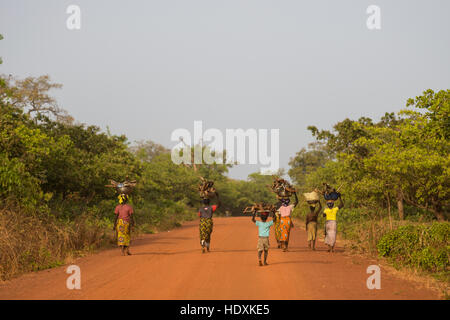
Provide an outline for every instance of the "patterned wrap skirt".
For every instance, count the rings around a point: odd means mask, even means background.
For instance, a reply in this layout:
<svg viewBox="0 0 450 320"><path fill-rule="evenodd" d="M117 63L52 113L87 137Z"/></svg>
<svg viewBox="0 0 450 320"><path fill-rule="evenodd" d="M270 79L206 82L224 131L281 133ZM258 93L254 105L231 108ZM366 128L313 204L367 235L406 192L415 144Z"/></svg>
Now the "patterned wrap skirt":
<svg viewBox="0 0 450 320"><path fill-rule="evenodd" d="M288 242L289 241L290 231L292 224L291 217L289 216L285 217L281 217L280 224L280 241L284 241Z"/></svg>
<svg viewBox="0 0 450 320"><path fill-rule="evenodd" d="M325 224L325 229L326 233L325 240L325 244L332 246L334 246L336 241L337 227L337 222L334 220L327 220Z"/></svg>
<svg viewBox="0 0 450 320"><path fill-rule="evenodd" d="M280 216L278 215L274 223L275 239L276 237L277 242L280 241L281 236L280 221Z"/></svg>
<svg viewBox="0 0 450 320"><path fill-rule="evenodd" d="M200 218L200 222L199 226L200 232L200 240L204 240L209 243L210 241L211 235L213 228L213 222L212 218Z"/></svg>
<svg viewBox="0 0 450 320"><path fill-rule="evenodd" d="M129 246L130 244L130 226L129 222L122 219L118 220L116 231L117 229L117 244L120 246Z"/></svg>

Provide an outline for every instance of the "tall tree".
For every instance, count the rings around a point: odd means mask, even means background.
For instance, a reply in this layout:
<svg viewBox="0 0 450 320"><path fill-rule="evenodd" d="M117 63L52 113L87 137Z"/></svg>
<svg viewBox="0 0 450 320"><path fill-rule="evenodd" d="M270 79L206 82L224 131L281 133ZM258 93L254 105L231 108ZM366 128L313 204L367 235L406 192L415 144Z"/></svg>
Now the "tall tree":
<svg viewBox="0 0 450 320"><path fill-rule="evenodd" d="M22 109L29 115L33 117L37 121L44 117L53 117L58 121L68 123L72 123L73 119L67 112L67 111L59 107L56 101L49 93L50 90L62 88L62 84L52 83L48 75L37 77L28 77L24 79L15 79L13 76L3 77L11 91L9 95L9 100L11 105ZM0 94L4 94L1 91Z"/></svg>

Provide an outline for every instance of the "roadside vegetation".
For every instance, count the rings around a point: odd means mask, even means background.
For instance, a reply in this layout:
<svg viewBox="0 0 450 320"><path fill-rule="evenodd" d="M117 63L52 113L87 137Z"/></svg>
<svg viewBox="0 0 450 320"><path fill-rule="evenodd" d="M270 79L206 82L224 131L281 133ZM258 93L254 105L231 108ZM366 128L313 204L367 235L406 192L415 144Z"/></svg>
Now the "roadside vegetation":
<svg viewBox="0 0 450 320"><path fill-rule="evenodd" d="M190 166L176 165L172 162L169 150L153 141L142 141L131 144L124 135L119 136L101 131L99 127L77 123L51 96L51 90L61 89L61 85L52 83L48 76L17 79L11 76L0 76L0 253L0 279L6 279L24 272L43 269L60 265L67 259L114 243L113 221L114 209L118 202L114 189L105 187L111 179L123 182L127 177L138 182L129 202L135 207L136 228L132 234L152 233L177 227L184 221L195 219L199 200L197 188L201 176L214 181L223 203L218 215L241 213L244 207L256 201L271 201L273 196L265 185L270 183L271 177L251 174L248 181L233 180L225 176L231 166L218 164Z"/></svg>
<svg viewBox="0 0 450 320"><path fill-rule="evenodd" d="M6 279L21 273L61 265L67 259L114 243L113 220L117 198L114 190L105 187L109 180L122 181L128 178L138 182L129 202L135 207L137 227L133 234L158 232L180 226L183 221L195 219L199 199L197 188L200 176L214 181L223 204L217 215L239 215L245 207L256 202L275 203L276 199L267 186L272 183L272 177L253 173L246 181L229 179L227 173L231 165L216 164L191 166L175 165L171 160L169 149L152 141L130 143L125 135L113 135L95 126L79 123L59 105L50 93L63 87L46 76L19 78L0 75L0 279ZM288 174L301 194L322 186L324 182L340 188L345 204L338 221L339 234L352 242L352 247L358 251L385 258L397 267L407 266L439 276L449 282L450 230L448 220L450 204L450 90L426 90L422 95L407 101L406 108L398 113L387 113L378 121L365 117L355 120L347 119L337 122L331 131L307 127L317 141L299 151L291 160ZM305 201L293 213L302 219L308 211Z"/></svg>
<svg viewBox="0 0 450 320"><path fill-rule="evenodd" d="M427 89L422 95L407 101L406 108L398 113L387 113L377 122L369 118L363 117L357 120L345 119L336 123L331 131L319 129L313 126L308 127L316 141L300 151L291 159L289 175L296 185L300 192L309 192L315 188L320 188L324 182L339 188L346 205L338 217L338 228L340 237L350 240L350 247L360 252L384 258L397 268L405 267L427 274L433 275L449 283L450 249L449 241L450 227L448 222L450 203L450 90L443 90L436 92ZM304 217L309 210L304 202L294 213L300 218Z"/></svg>

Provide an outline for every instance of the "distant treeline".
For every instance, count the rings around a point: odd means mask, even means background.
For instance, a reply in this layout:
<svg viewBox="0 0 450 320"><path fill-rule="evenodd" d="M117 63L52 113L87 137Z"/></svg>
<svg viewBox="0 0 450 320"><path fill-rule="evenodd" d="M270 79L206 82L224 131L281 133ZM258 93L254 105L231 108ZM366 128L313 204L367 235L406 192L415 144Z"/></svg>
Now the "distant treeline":
<svg viewBox="0 0 450 320"><path fill-rule="evenodd" d="M271 183L271 177L252 173L247 181L233 180L226 176L230 165L215 164L191 166L177 165L172 162L169 150L153 141L143 141L131 146L126 137L103 132L97 127L77 123L50 95L50 91L62 86L51 82L48 76L17 79L11 76L0 76L0 236L2 240L0 244L0 278L6 278L20 273L59 265L78 252L99 247L113 240L112 227L115 207L118 202L114 189L105 187L110 180L123 181L127 178L137 181L137 185L131 196L131 203L134 207L138 232L155 232L179 226L183 221L195 218L200 199L197 187L201 176L214 181L223 204L217 214L238 215L247 205L261 201L272 202L276 199L266 186Z"/></svg>
<svg viewBox="0 0 450 320"><path fill-rule="evenodd" d="M49 91L61 85L51 83L48 76L32 77L21 80L3 76L0 80L1 127L0 136L0 196L4 201L15 201L26 207L47 208L56 215L63 213L51 209L61 209L61 203L67 202L83 204L89 206L109 201L116 202L114 190L104 187L110 180L123 181L126 177L139 181L132 197L132 202L139 209L159 212L180 206L195 208L200 203L197 188L200 176L214 180L223 200L222 212L238 213L242 208L255 201L270 201L275 199L266 186L272 178L255 173L251 175L248 181L238 181L227 178L226 174L231 165L216 164L191 166L176 165L171 161L169 149L151 141L142 141L131 147L125 135L118 136L103 132L97 127L76 123L66 111L58 106L56 101L49 95Z"/></svg>

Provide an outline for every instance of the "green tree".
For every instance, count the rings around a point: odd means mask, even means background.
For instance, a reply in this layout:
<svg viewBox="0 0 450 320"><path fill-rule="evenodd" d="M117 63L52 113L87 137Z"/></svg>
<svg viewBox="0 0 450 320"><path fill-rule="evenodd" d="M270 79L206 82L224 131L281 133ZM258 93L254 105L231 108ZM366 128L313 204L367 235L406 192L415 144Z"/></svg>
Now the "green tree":
<svg viewBox="0 0 450 320"><path fill-rule="evenodd" d="M450 90L442 90L435 94L432 90L426 90L423 95L409 100L407 105L423 110L418 111L408 110L401 111L402 120L397 125L389 127L377 127L367 128L369 136L358 139L356 144L368 149L370 155L362 161L365 170L372 176L382 180L386 186L393 185L399 185L403 197L408 204L424 209L433 213L439 221L446 220L450 206L449 200L450 196L450 158L449 128Z"/></svg>
<svg viewBox="0 0 450 320"><path fill-rule="evenodd" d="M296 153L295 157L291 158L289 164L290 168L288 172L290 177L296 185L301 186L305 184L307 175L324 166L326 162L330 160L330 157L323 144L319 143L310 144L310 149L303 148L298 152Z"/></svg>

